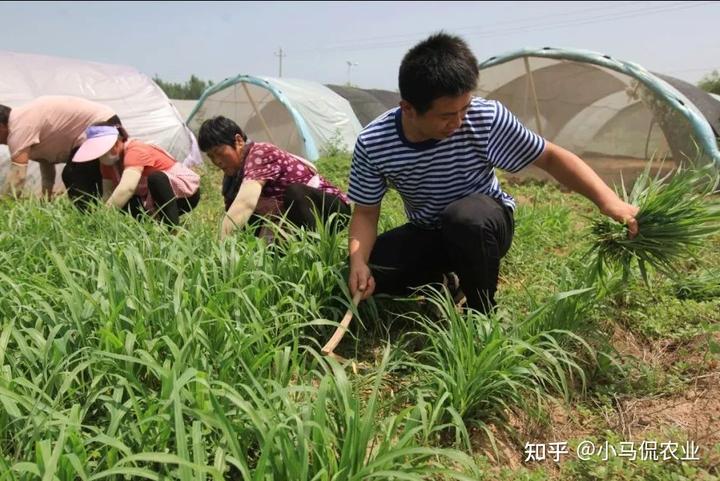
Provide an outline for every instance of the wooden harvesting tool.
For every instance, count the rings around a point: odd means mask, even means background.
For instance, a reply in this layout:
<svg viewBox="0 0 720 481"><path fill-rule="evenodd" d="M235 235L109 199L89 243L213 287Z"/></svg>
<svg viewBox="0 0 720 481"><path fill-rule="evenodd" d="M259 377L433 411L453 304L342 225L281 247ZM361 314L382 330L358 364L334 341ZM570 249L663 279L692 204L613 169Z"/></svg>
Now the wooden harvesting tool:
<svg viewBox="0 0 720 481"><path fill-rule="evenodd" d="M353 316L353 308L349 308L345 314L338 327L330 339L320 351L325 355L334 358L340 361L345 361L342 357L334 353L334 350L337 346L346 332ZM354 308L357 308L362 296L362 291L358 290L353 297L352 301Z"/></svg>

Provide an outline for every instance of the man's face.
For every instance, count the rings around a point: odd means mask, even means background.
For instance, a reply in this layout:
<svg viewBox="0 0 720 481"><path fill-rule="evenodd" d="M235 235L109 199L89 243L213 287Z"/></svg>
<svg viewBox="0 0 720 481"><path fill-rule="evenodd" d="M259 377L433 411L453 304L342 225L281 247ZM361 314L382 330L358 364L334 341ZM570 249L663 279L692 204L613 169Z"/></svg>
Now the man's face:
<svg viewBox="0 0 720 481"><path fill-rule="evenodd" d="M440 140L451 136L462 124L470 106L472 94L469 92L456 97L441 97L434 100L429 110L420 115L411 105L407 104L403 109L403 114L407 116L413 127L420 135L429 139L436 139Z"/></svg>
<svg viewBox="0 0 720 481"><path fill-rule="evenodd" d="M226 175L233 176L237 174L241 167L241 154L244 143L240 135L236 135L234 146L224 144L218 145L208 150L206 153L214 165L221 169Z"/></svg>
<svg viewBox="0 0 720 481"><path fill-rule="evenodd" d="M0 124L0 145L6 145L9 133L8 125L6 124Z"/></svg>

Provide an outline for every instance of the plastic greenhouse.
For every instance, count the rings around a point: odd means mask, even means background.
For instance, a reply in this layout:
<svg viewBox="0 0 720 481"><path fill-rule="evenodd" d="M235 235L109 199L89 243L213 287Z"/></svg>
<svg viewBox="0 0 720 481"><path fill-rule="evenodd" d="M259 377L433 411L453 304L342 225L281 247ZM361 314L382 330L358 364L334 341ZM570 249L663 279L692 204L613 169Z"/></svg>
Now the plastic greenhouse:
<svg viewBox="0 0 720 481"><path fill-rule="evenodd" d="M364 127L373 120L385 112L398 106L400 99L399 93L384 90L372 89L364 89L348 86L328 85L326 86L350 102L351 106L357 117L360 124Z"/></svg>
<svg viewBox="0 0 720 481"><path fill-rule="evenodd" d="M480 79L475 95L501 101L527 126L549 140L573 151L585 158L621 163L643 162L653 158L665 158L666 162L713 163L720 168L720 153L717 142L720 125L720 102L697 87L674 78L651 73L639 65L590 51L545 48L522 50L491 58L480 64Z"/></svg>
<svg viewBox="0 0 720 481"><path fill-rule="evenodd" d="M197 104L197 100L171 99L169 99L178 112L183 121L187 120Z"/></svg>
<svg viewBox="0 0 720 481"><path fill-rule="evenodd" d="M162 90L146 75L129 66L113 65L56 57L0 51L0 104L16 107L43 95L68 95L81 97L104 104L115 110L131 136L163 147L178 160L189 166L201 163L202 159L194 136ZM39 189L39 169L37 163L33 162L29 165L27 185L31 188ZM0 181L3 181L9 166L9 152L6 146L0 146ZM57 168L59 174L64 165L60 164ZM58 174L57 182L62 183Z"/></svg>
<svg viewBox="0 0 720 481"><path fill-rule="evenodd" d="M331 147L352 150L361 126L348 101L328 88L318 83L304 80L239 75L209 87L203 94L188 120L188 124L196 133L204 120L220 115L233 119L254 141L270 142L285 150L310 160L316 160L324 149Z"/></svg>

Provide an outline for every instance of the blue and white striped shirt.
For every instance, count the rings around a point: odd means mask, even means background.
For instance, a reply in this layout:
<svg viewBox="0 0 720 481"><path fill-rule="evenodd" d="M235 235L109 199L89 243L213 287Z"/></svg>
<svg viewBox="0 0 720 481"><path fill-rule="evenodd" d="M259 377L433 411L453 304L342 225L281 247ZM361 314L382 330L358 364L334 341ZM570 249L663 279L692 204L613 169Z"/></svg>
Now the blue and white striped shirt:
<svg viewBox="0 0 720 481"><path fill-rule="evenodd" d="M401 111L399 107L385 113L366 126L357 138L350 173L348 198L359 205L377 205L389 187L395 188L403 200L409 222L424 228L438 228L440 214L451 203L472 194L481 193L499 199L512 209L516 208L514 198L502 191L494 171L494 166L510 172L517 172L537 159L544 149L545 140L522 125L514 115L499 102L480 98L474 98L460 128L449 137L441 140L430 140L419 143L411 143L404 136L401 124Z"/></svg>

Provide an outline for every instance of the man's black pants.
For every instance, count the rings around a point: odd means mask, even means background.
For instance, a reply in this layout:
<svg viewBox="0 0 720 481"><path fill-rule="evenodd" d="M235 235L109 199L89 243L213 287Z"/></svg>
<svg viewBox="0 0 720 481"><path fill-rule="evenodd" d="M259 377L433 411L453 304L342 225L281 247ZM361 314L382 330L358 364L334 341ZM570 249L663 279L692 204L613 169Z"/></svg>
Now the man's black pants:
<svg viewBox="0 0 720 481"><path fill-rule="evenodd" d="M369 260L376 284L375 292L396 295L406 295L419 286L441 282L444 273L455 272L458 276L469 307L487 313L495 307L495 295L499 274L500 260L510 248L514 230L513 211L498 200L482 194L474 194L449 204L442 213L440 228L435 230L422 229L411 224L406 224L381 234L377 239Z"/></svg>

